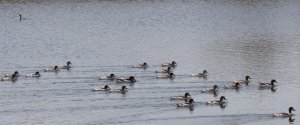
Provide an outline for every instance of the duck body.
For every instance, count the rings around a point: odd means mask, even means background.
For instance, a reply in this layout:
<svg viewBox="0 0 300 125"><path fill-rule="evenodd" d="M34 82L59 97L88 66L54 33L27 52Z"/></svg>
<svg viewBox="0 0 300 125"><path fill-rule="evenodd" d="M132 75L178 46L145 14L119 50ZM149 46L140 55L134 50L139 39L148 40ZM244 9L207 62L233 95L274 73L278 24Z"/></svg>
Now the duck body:
<svg viewBox="0 0 300 125"><path fill-rule="evenodd" d="M110 91L111 90L109 86L107 85L105 85L104 88L93 88L92 91Z"/></svg>
<svg viewBox="0 0 300 125"><path fill-rule="evenodd" d="M13 76L6 76L2 78L1 77L1 81L16 81L17 79L17 77Z"/></svg>
<svg viewBox="0 0 300 125"><path fill-rule="evenodd" d="M201 90L201 93L215 93L219 91L216 89L219 89L217 85L214 85L212 89L205 90Z"/></svg>
<svg viewBox="0 0 300 125"><path fill-rule="evenodd" d="M185 100L191 98L189 93L185 93L185 95L183 96L171 96L170 99L173 100Z"/></svg>
<svg viewBox="0 0 300 125"><path fill-rule="evenodd" d="M59 67L58 66L54 66L54 68L52 68L44 69L44 72L55 72L59 71Z"/></svg>
<svg viewBox="0 0 300 125"><path fill-rule="evenodd" d="M273 79L273 81L272 79L270 83L265 83L259 82L259 87L264 88L271 88L276 86L278 86L273 83L277 83L277 81Z"/></svg>
<svg viewBox="0 0 300 125"><path fill-rule="evenodd" d="M171 79L175 77L175 74L173 73L169 73L167 74L162 74L155 77L158 78L170 78Z"/></svg>
<svg viewBox="0 0 300 125"><path fill-rule="evenodd" d="M247 86L249 82L249 78L250 79L252 78L250 76L246 76L245 79L246 80L237 80L233 81L234 85L236 83L242 84L246 84Z"/></svg>
<svg viewBox="0 0 300 125"><path fill-rule="evenodd" d="M135 80L134 76L130 76L129 78L118 78L116 79L116 83L135 83L136 82L136 78Z"/></svg>
<svg viewBox="0 0 300 125"><path fill-rule="evenodd" d="M113 74L108 75L110 76L104 76L97 78L100 80L115 80L116 78L117 77Z"/></svg>
<svg viewBox="0 0 300 125"><path fill-rule="evenodd" d="M276 117L291 117L293 115L292 112L292 111L296 111L293 107L289 107L288 111L290 112L288 113L274 113L273 116Z"/></svg>
<svg viewBox="0 0 300 125"><path fill-rule="evenodd" d="M221 95L220 100L216 100L208 101L207 104L214 105L221 105L227 103L226 101L223 101L227 99L223 96L222 97Z"/></svg>
<svg viewBox="0 0 300 125"><path fill-rule="evenodd" d="M139 64L131 66L134 68L147 68L148 66L148 65L145 61L143 64Z"/></svg>
<svg viewBox="0 0 300 125"><path fill-rule="evenodd" d="M111 92L124 93L128 91L129 90L125 87L127 86L122 86L122 88L120 89L110 89L109 92Z"/></svg>
<svg viewBox="0 0 300 125"><path fill-rule="evenodd" d="M25 76L27 77L40 77L42 75L38 72L34 72L36 73L32 73L28 75Z"/></svg>
<svg viewBox="0 0 300 125"><path fill-rule="evenodd" d="M172 68L170 67L166 68L168 69L164 69L156 70L155 73L171 73L172 72Z"/></svg>
<svg viewBox="0 0 300 125"><path fill-rule="evenodd" d="M240 83L236 82L238 83L233 84L235 85L224 86L224 89L239 89L240 87Z"/></svg>
<svg viewBox="0 0 300 125"><path fill-rule="evenodd" d="M179 103L178 102L177 107L190 107L194 106L194 100L193 99L189 99L189 100L183 103Z"/></svg>
<svg viewBox="0 0 300 125"><path fill-rule="evenodd" d="M196 77L204 77L208 76L208 74L207 70L203 70L203 72L201 73L195 73L191 74L191 76Z"/></svg>
<svg viewBox="0 0 300 125"><path fill-rule="evenodd" d="M166 63L160 65L163 67L176 67L177 65L178 64L174 61L170 62L172 63Z"/></svg>
<svg viewBox="0 0 300 125"><path fill-rule="evenodd" d="M59 69L70 69L72 64L69 60L67 63L67 65L58 66Z"/></svg>

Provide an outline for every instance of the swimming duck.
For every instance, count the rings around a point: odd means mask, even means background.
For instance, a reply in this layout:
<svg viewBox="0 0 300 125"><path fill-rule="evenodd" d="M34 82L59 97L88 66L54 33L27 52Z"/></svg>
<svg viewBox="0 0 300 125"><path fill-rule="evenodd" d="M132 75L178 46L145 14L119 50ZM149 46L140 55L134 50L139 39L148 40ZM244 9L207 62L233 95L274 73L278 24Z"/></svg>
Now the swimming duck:
<svg viewBox="0 0 300 125"><path fill-rule="evenodd" d="M274 113L273 116L276 117L289 117L293 115L292 112L292 111L296 111L293 107L289 107L289 110L288 108L289 113Z"/></svg>
<svg viewBox="0 0 300 125"><path fill-rule="evenodd" d="M147 68L148 66L148 65L145 61L143 64L139 64L131 66L134 68Z"/></svg>
<svg viewBox="0 0 300 125"><path fill-rule="evenodd" d="M170 98L173 100L182 100L189 99L191 95L189 93L185 93L185 95L183 96L171 96Z"/></svg>
<svg viewBox="0 0 300 125"><path fill-rule="evenodd" d="M177 107L190 107L194 106L194 100L193 99L189 99L189 100L183 103L179 103L178 102Z"/></svg>
<svg viewBox="0 0 300 125"><path fill-rule="evenodd" d="M251 77L247 75L245 78L245 80L236 80L232 82L235 83L244 84L248 85L249 81L250 78L251 80Z"/></svg>
<svg viewBox="0 0 300 125"><path fill-rule="evenodd" d="M155 77L157 78L170 78L171 79L175 77L175 74L171 72L172 73L164 74L162 74Z"/></svg>
<svg viewBox="0 0 300 125"><path fill-rule="evenodd" d="M221 95L220 100L216 100L208 101L207 104L214 104L219 105L224 104L227 102L223 100L227 100L226 99L223 95L222 97Z"/></svg>
<svg viewBox="0 0 300 125"><path fill-rule="evenodd" d="M203 70L203 72L201 73L194 73L190 76L197 77L206 77L208 74L207 70Z"/></svg>
<svg viewBox="0 0 300 125"><path fill-rule="evenodd" d="M172 72L172 68L170 67L169 67L166 69L156 70L155 73L171 73Z"/></svg>
<svg viewBox="0 0 300 125"><path fill-rule="evenodd" d="M240 87L240 83L238 82L233 85L225 86L223 87L226 89L239 89Z"/></svg>
<svg viewBox="0 0 300 125"><path fill-rule="evenodd" d="M44 69L44 72L55 72L59 71L59 67L58 66L54 66L54 68L46 69Z"/></svg>
<svg viewBox="0 0 300 125"><path fill-rule="evenodd" d="M68 65L58 66L59 69L70 69L72 64L69 60L66 64Z"/></svg>
<svg viewBox="0 0 300 125"><path fill-rule="evenodd" d="M262 87L275 87L277 85L273 84L278 82L274 79L272 79L270 83L265 83L259 82L259 86Z"/></svg>
<svg viewBox="0 0 300 125"><path fill-rule="evenodd" d="M126 86L122 86L122 88L120 89L110 89L109 92L118 92L123 93L128 91Z"/></svg>
<svg viewBox="0 0 300 125"><path fill-rule="evenodd" d="M170 63L161 64L162 67L176 67L177 65L178 64L174 61L173 61Z"/></svg>
<svg viewBox="0 0 300 125"><path fill-rule="evenodd" d="M117 77L113 74L108 75L110 76L105 76L97 78L100 80L115 80L116 78Z"/></svg>
<svg viewBox="0 0 300 125"><path fill-rule="evenodd" d="M18 71L16 71L12 74L4 74L4 77L11 77L12 75L19 76L20 75Z"/></svg>
<svg viewBox="0 0 300 125"><path fill-rule="evenodd" d="M32 73L26 76L27 77L40 77L41 75L38 71L34 73Z"/></svg>
<svg viewBox="0 0 300 125"><path fill-rule="evenodd" d="M16 81L18 77L18 74L11 74L13 75L5 76L2 78L1 77L1 81Z"/></svg>
<svg viewBox="0 0 300 125"><path fill-rule="evenodd" d="M217 85L214 85L212 89L205 90L201 90L201 93L215 93L219 91L216 89L219 89Z"/></svg>
<svg viewBox="0 0 300 125"><path fill-rule="evenodd" d="M105 85L104 88L93 88L92 91L110 91L110 87L107 85Z"/></svg>
<svg viewBox="0 0 300 125"><path fill-rule="evenodd" d="M117 78L116 81L118 83L135 83L136 82L136 78L135 80L134 76L130 76L129 78Z"/></svg>

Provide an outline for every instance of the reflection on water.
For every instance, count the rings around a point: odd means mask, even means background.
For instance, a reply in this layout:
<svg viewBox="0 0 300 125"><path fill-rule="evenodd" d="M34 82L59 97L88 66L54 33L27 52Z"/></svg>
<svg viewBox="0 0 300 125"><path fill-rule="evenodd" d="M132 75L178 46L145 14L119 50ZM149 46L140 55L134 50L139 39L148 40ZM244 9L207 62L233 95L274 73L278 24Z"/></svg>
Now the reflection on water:
<svg viewBox="0 0 300 125"><path fill-rule="evenodd" d="M3 81L0 86L1 110L2 124L149 124L223 124L227 125L238 124L256 125L275 124L286 124L286 120L272 117L272 113L282 111L291 105L296 108L299 103L299 75L300 67L299 63L300 53L300 3L296 0L283 1L275 0L123 0L85 0L69 1L1 0L0 5L0 58L0 75L18 70L22 76L16 81ZM51 73L42 72L40 79L28 79L23 75L65 62L70 60L74 63L72 69ZM197 102L192 108L176 108L176 102L170 101L169 96L189 92ZM174 60L179 64L173 71L176 77L172 79L157 79L154 71L163 68L159 65ZM121 76L134 76L138 81L133 84L117 83L113 81L103 81L96 78L112 73ZM113 88L119 88L125 84L128 88L128 93L115 93L89 92L93 88L102 87L107 84ZM226 85L231 85L233 80L244 78L246 74L252 76L251 82L247 86L243 85L237 89L222 89ZM218 99L220 95L228 97L228 105L221 105L209 106L205 104L206 100ZM277 79L279 86L261 89L257 82L270 80ZM193 72L199 71L208 70L210 76L201 78L189 77ZM218 93L204 94L201 91L214 85L220 86ZM145 69L132 68L131 65L146 61L149 66ZM289 123L296 123L297 115L288 119ZM21 22L18 14L22 14Z"/></svg>

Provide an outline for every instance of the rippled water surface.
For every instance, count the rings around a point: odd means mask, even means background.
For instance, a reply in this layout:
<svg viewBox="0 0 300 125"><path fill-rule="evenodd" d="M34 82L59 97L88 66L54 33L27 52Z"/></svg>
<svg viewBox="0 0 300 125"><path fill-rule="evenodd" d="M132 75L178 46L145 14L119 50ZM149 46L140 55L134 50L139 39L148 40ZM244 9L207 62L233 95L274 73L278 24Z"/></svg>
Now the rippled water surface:
<svg viewBox="0 0 300 125"><path fill-rule="evenodd" d="M121 124L127 125L156 124L164 125L169 124L238 125L268 125L299 124L300 97L299 99L300 79L300 2L296 0L134 0L72 1L8 1L0 1L0 74L12 73L17 70L21 75L16 82L6 81L0 82L0 114L1 124L57 124L61 125L72 124L104 125ZM173 79L156 79L154 71L162 68L159 64L174 61L179 64L173 71L177 76ZM188 91L196 102L193 108L177 108L175 104L181 101L171 101L169 97L175 95L182 95ZM97 77L107 75L111 73L124 77L132 75L138 80L135 84L118 84L112 81L99 81ZM128 92L124 94L117 93L91 92L92 88L104 86L106 84L113 88L119 88L123 85L128 86ZM243 79L247 75L252 76L251 81L248 86L243 85L240 90L224 90L223 85L229 85L234 80ZM289 106L296 108L294 122L289 122L288 118L273 118L271 113L280 112L286 112ZM64 70L56 73L48 72L42 72L44 68L64 64L70 60L73 64L72 69L68 71ZM259 81L268 82L272 79L276 79L279 85L275 91L268 89L262 90L257 86ZM206 101L216 99L223 95L228 101L227 107L205 105ZM218 95L200 93L200 90L206 89L216 84L221 88ZM189 77L193 72L200 72L204 69L208 70L209 76L205 78ZM150 65L147 69L141 69L131 68L131 65L141 63L145 61ZM35 71L40 71L42 75L39 79L24 77L28 74ZM23 18L20 22L18 14L22 14Z"/></svg>

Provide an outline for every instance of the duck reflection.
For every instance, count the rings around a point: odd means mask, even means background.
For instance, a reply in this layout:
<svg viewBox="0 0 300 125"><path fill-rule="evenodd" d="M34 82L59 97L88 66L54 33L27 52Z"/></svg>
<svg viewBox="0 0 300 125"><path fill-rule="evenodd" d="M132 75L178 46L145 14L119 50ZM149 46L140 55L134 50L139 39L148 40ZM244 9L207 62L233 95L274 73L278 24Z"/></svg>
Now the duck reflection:
<svg viewBox="0 0 300 125"><path fill-rule="evenodd" d="M293 117L291 115L288 120L289 122L289 124L293 124L295 120L296 119L291 118Z"/></svg>

